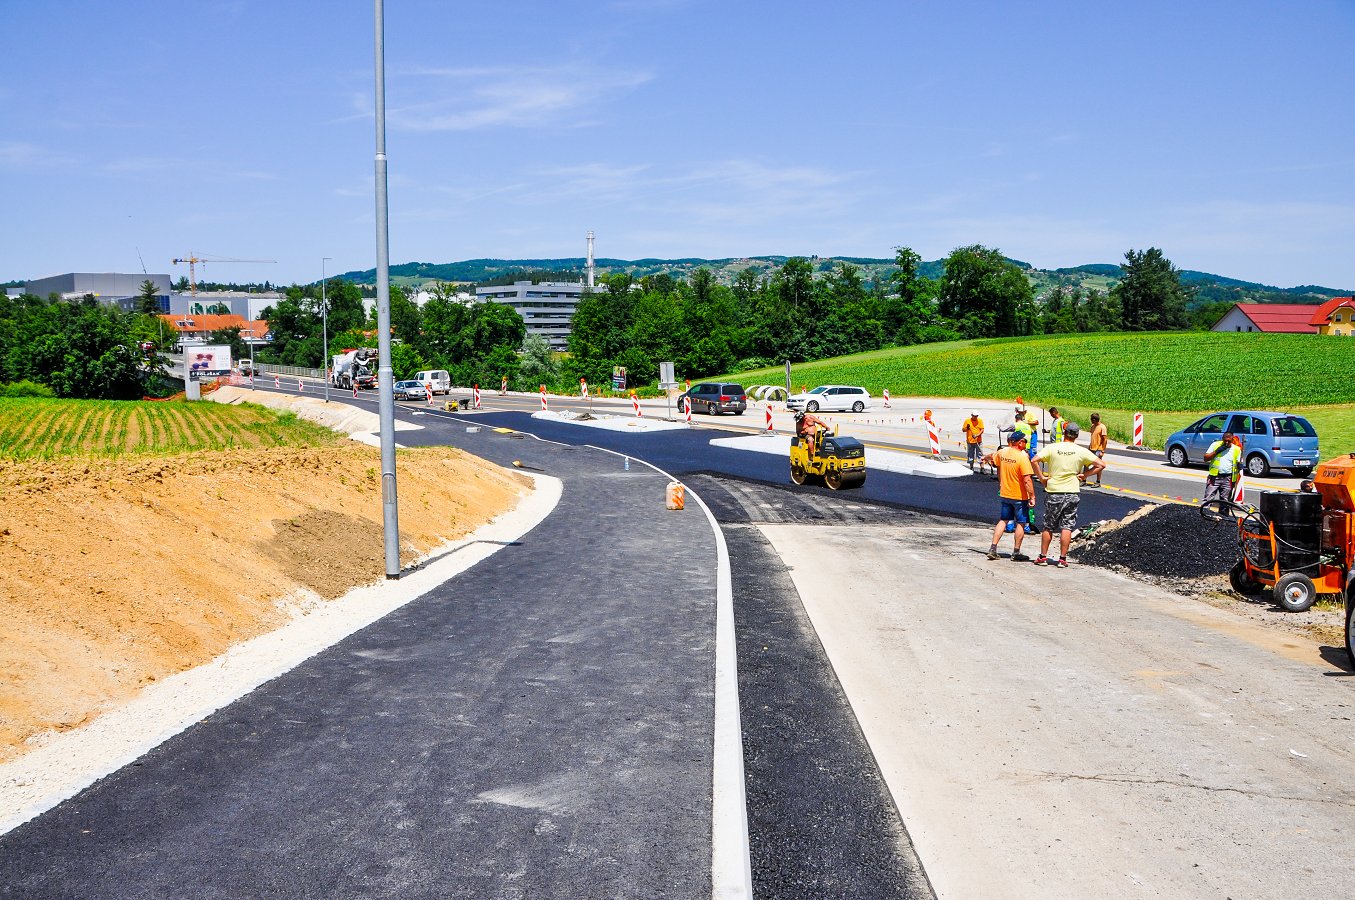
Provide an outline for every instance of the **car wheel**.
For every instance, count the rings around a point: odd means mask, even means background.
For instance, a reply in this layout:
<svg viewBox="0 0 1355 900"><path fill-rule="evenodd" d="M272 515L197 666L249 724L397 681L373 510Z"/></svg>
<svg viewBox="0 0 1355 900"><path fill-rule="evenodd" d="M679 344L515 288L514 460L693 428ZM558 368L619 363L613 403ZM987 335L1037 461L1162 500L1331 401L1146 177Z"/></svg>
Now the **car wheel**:
<svg viewBox="0 0 1355 900"><path fill-rule="evenodd" d="M1260 592L1262 585L1251 577L1247 570L1245 560L1238 560L1229 571L1229 580L1232 587L1237 593L1249 596Z"/></svg>
<svg viewBox="0 0 1355 900"><path fill-rule="evenodd" d="M1302 612L1308 610L1316 600L1316 592L1314 584L1307 576L1300 573L1288 573L1279 579L1274 588L1274 598L1277 605L1290 612Z"/></svg>
<svg viewBox="0 0 1355 900"><path fill-rule="evenodd" d="M1346 601L1345 644L1350 664L1355 668L1355 595L1348 595ZM1348 590L1355 591L1355 587Z"/></svg>
<svg viewBox="0 0 1355 900"><path fill-rule="evenodd" d="M852 412L859 413L863 411L865 407L863 401L856 401L852 407Z"/></svg>
<svg viewBox="0 0 1355 900"><path fill-rule="evenodd" d="M715 416L721 415L721 411L717 402L709 402L707 405L707 410L710 415Z"/></svg>
<svg viewBox="0 0 1355 900"><path fill-rule="evenodd" d="M1184 467L1188 461L1187 455L1185 449L1179 445L1173 445L1168 451L1168 460L1171 465L1177 467Z"/></svg>
<svg viewBox="0 0 1355 900"><path fill-rule="evenodd" d="M1270 471L1270 465L1266 457L1260 454L1254 454L1247 459L1246 465L1247 473L1253 477L1264 477L1268 475Z"/></svg>
<svg viewBox="0 0 1355 900"><path fill-rule="evenodd" d="M1307 479L1311 477L1312 472L1312 468L1306 467L1292 468L1292 472L1295 477L1302 479Z"/></svg>
<svg viewBox="0 0 1355 900"><path fill-rule="evenodd" d="M796 464L791 464L790 477L793 483L797 485L804 485L806 478L806 472L802 467Z"/></svg>
<svg viewBox="0 0 1355 900"><path fill-rule="evenodd" d="M813 413L819 411L819 405L817 401L809 401L806 405L806 412Z"/></svg>

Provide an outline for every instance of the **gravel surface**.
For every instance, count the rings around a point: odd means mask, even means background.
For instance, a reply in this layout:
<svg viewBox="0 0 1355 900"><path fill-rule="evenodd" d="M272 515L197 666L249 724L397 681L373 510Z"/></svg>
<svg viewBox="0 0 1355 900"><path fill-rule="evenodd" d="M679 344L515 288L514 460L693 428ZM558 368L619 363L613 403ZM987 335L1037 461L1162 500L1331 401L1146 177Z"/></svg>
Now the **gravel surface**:
<svg viewBox="0 0 1355 900"><path fill-rule="evenodd" d="M1239 553L1236 526L1229 522L1215 523L1204 520L1196 507L1167 503L1122 526L1096 534L1073 555L1078 562L1105 567L1120 567L1136 573L1183 578L1197 578L1226 573L1237 559Z"/></svg>

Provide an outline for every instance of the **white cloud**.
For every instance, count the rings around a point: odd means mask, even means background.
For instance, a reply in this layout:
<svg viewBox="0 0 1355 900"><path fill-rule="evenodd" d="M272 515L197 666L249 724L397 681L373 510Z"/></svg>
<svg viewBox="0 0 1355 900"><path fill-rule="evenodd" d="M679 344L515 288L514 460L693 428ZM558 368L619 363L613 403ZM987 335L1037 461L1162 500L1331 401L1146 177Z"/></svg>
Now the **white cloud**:
<svg viewBox="0 0 1355 900"><path fill-rule="evenodd" d="M389 126L414 131L467 131L498 127L541 127L545 125L580 124L580 113L613 94L630 91L653 79L653 73L636 71L608 71L582 65L538 69L496 68L411 69L398 73L401 77L418 79L421 85L413 91L429 95L424 99L387 110Z"/></svg>
<svg viewBox="0 0 1355 900"><path fill-rule="evenodd" d="M0 141L0 168L9 169L27 169L71 164L73 160L69 157L52 153L38 145L24 142L10 141Z"/></svg>
<svg viewBox="0 0 1355 900"><path fill-rule="evenodd" d="M105 162L100 168L107 173L117 175L134 175L193 172L200 177L208 177L225 180L253 180L262 181L277 178L274 174L260 171L235 169L222 162L179 157L126 157Z"/></svg>

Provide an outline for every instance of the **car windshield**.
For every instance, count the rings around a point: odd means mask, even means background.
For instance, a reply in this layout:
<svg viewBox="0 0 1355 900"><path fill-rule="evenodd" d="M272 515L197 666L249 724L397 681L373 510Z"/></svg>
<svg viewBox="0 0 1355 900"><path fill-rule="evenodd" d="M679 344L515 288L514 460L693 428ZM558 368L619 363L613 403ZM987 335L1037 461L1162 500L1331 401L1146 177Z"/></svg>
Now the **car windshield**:
<svg viewBox="0 0 1355 900"><path fill-rule="evenodd" d="M1276 436L1287 437L1312 437L1316 436L1315 428L1305 419L1297 416L1276 417L1273 421L1273 431Z"/></svg>
<svg viewBox="0 0 1355 900"><path fill-rule="evenodd" d="M829 388L821 386L813 389L808 393L813 394L820 394L825 393Z"/></svg>

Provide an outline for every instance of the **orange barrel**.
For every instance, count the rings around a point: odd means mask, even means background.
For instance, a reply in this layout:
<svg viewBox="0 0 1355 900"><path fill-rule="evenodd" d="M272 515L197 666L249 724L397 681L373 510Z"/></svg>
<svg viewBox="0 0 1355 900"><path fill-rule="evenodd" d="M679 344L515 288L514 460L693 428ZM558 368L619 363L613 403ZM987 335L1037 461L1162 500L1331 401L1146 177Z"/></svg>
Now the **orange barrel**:
<svg viewBox="0 0 1355 900"><path fill-rule="evenodd" d="M666 504L668 509L673 510L680 510L684 509L685 501L685 489L683 485L677 481L673 481L667 485L666 496Z"/></svg>

